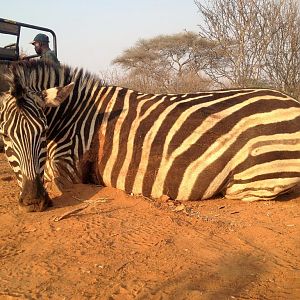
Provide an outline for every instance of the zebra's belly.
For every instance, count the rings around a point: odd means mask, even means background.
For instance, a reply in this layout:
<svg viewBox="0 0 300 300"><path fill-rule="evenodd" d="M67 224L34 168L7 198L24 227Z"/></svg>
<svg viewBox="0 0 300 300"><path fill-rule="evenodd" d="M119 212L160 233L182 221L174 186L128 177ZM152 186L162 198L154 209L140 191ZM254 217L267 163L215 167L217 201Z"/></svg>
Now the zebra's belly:
<svg viewBox="0 0 300 300"><path fill-rule="evenodd" d="M167 161L162 163L163 159L160 157L153 157L147 162L136 164L128 162L129 168L116 173L116 165L109 169L106 167L104 172L101 174L105 185L117 188L125 191L128 193L139 194L153 198L158 198L165 195L174 200L199 200L211 197L217 193L220 189L221 184L212 186L210 186L210 177L216 174L211 174L207 177L207 170L204 171L200 169L197 170L197 166L192 170L188 169L184 162L171 163ZM227 173L225 172L222 179L220 179L221 183L225 180L229 173L229 168ZM154 165L160 167L150 167Z"/></svg>
<svg viewBox="0 0 300 300"><path fill-rule="evenodd" d="M171 199L184 200L198 200L207 199L221 193L227 198L249 201L271 199L290 190L300 182L300 146L297 140L290 137L276 140L272 139L268 141L259 137L239 147L239 151L233 151L226 155L226 148L220 156L212 155L204 160L201 156L192 161L185 160L184 156L174 158L170 157L150 156L148 160L132 159L128 161L119 162L115 161L109 165L101 160L105 165L101 174L105 185L118 188L129 193L138 194L154 198L158 198L163 195L168 195Z"/></svg>

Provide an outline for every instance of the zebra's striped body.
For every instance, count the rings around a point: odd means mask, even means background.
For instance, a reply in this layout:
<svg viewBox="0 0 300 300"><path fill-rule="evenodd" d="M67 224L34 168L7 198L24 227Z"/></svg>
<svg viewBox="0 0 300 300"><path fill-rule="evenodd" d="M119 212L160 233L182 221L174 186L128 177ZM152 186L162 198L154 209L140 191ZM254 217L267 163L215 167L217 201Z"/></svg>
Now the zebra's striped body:
<svg viewBox="0 0 300 300"><path fill-rule="evenodd" d="M221 192L228 198L248 200L269 199L287 191L299 183L300 179L300 105L298 101L278 91L259 89L226 90L177 95L159 95L145 94L119 87L103 85L100 80L79 70L72 71L68 68L56 69L52 66L39 63L17 65L12 73L14 78L24 78L23 86L32 91L41 91L50 87L61 86L74 82L74 89L69 98L58 107L45 109L47 121L47 158L45 174L47 180L55 180L59 183L72 182L94 182L122 189L129 193L140 194L156 198L166 194L173 199L188 200L197 200L209 198ZM43 170L43 162L39 163Z"/></svg>
<svg viewBox="0 0 300 300"><path fill-rule="evenodd" d="M295 100L275 91L253 90L236 90L180 95L140 95L130 91L126 92L127 96L112 100L113 109L109 108L100 129L99 140L101 152L98 156L99 174L105 185L115 187L136 194L141 194L156 198L166 194L173 199L207 199L221 192L227 197L248 200L271 198L295 185L300 179L300 106ZM111 111L121 111L119 116L107 123Z"/></svg>

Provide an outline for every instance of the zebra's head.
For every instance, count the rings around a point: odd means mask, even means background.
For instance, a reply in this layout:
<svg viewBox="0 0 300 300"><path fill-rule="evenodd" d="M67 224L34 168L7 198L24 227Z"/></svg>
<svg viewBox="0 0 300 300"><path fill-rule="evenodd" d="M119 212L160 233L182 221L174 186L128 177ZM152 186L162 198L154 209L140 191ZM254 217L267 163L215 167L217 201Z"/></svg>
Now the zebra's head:
<svg viewBox="0 0 300 300"><path fill-rule="evenodd" d="M52 203L43 184L43 178L44 168L47 156L47 120L44 111L46 107L55 107L60 105L70 94L75 84L71 83L63 87L55 87L39 91L31 89L25 86L15 76L10 82L10 90L0 96L0 133L2 134L5 147L5 152L9 162L17 178L18 183L21 188L19 200L19 206L26 211L42 211Z"/></svg>

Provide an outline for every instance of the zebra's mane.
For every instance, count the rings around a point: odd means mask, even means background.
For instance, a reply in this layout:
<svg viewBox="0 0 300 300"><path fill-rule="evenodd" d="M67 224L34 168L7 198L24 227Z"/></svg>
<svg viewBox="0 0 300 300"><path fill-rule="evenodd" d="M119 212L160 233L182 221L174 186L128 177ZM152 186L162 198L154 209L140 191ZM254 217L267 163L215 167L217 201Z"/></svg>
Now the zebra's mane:
<svg viewBox="0 0 300 300"><path fill-rule="evenodd" d="M102 85L106 85L103 80L102 80L96 75L84 70L83 68L73 68L67 65L58 65L48 62L41 60L32 60L28 61L22 61L11 63L10 67L10 71L7 77L9 84L13 90L18 85L25 89L36 90L41 90L56 86L62 86L68 84L75 79L81 82L97 82Z"/></svg>

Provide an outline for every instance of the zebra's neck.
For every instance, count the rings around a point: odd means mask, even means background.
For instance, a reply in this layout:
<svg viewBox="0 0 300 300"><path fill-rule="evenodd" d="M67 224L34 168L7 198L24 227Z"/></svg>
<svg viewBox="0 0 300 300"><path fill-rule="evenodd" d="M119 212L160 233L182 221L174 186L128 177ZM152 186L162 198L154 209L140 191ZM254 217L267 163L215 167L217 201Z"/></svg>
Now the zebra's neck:
<svg viewBox="0 0 300 300"><path fill-rule="evenodd" d="M46 169L51 172L45 173L51 178L62 177L72 182L81 182L84 176L82 173L82 163L90 149L95 133L106 119L105 116L112 104L111 103L116 101L119 93L122 88L111 86L103 86L101 81L89 76L81 77L84 75L74 72L71 81L75 82L75 87L69 99L63 103L60 107L55 109L51 108L46 113L49 127L48 132L48 160Z"/></svg>

